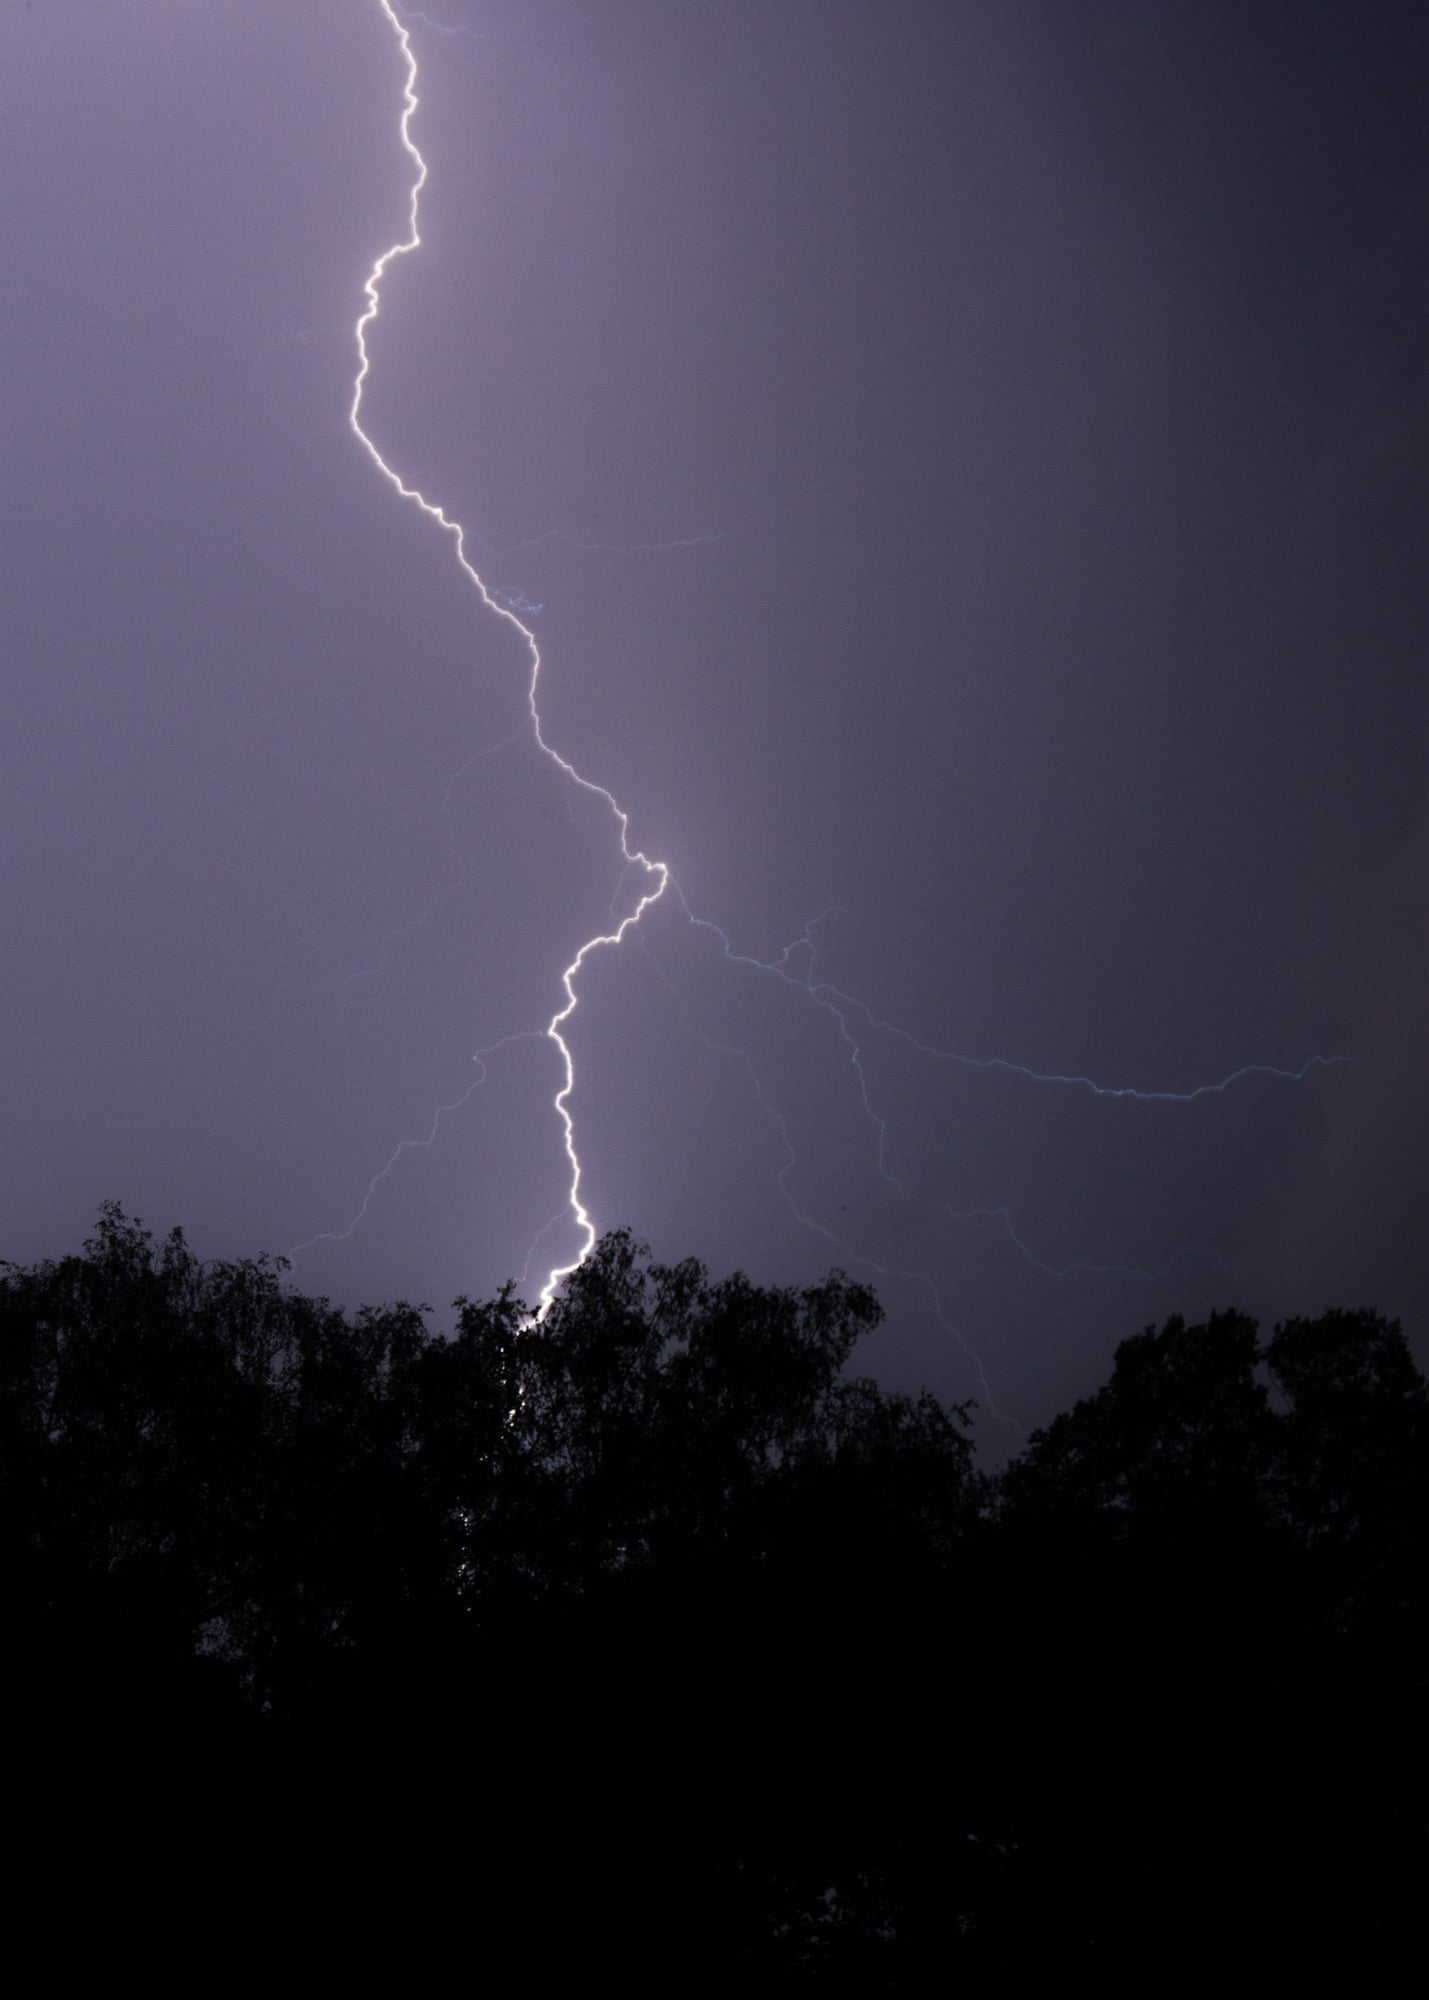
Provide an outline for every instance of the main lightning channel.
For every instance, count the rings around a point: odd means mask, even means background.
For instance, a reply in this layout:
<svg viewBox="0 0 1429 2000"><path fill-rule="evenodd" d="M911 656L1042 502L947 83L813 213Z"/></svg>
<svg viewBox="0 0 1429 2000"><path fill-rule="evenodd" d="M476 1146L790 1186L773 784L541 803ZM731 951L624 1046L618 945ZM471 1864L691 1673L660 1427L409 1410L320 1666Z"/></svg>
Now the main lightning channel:
<svg viewBox="0 0 1429 2000"><path fill-rule="evenodd" d="M538 703L541 656L535 636L508 601L491 591L467 554L463 525L410 484L388 462L361 421L365 389L372 368L367 333L379 316L382 280L393 263L421 247L419 223L420 197L428 177L428 164L411 136L411 123L419 104L416 88L418 68L409 31L394 0L378 0L400 46L407 71L398 133L415 171L408 202L407 234L378 255L363 286L365 304L354 329L358 358L348 425L378 470L403 500L413 504L452 539L457 560L487 609L519 633L529 656L527 703L533 737L540 750L571 783L604 802L614 820L625 867L642 869L647 883L633 910L610 930L588 938L565 967L560 980L566 998L541 1031L557 1051L563 1079L551 1103L560 1125L568 1172L566 1212L574 1219L581 1244L571 1262L551 1268L538 1296L537 1319L547 1311L563 1279L582 1265L597 1241L597 1228L582 1198L583 1173L570 1103L575 1084L574 1058L564 1032L578 1005L576 981L589 956L602 948L619 946L671 883L669 867L629 845L629 817L610 790L587 778L544 737Z"/></svg>

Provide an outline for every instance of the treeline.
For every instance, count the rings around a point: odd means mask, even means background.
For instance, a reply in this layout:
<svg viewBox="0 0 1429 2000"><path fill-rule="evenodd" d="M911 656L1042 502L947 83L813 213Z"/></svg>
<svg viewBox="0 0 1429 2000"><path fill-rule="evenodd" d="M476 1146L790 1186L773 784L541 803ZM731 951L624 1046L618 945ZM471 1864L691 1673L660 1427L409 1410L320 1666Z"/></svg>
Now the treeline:
<svg viewBox="0 0 1429 2000"><path fill-rule="evenodd" d="M998 1476L978 1470L966 1410L887 1393L846 1366L880 1316L874 1295L840 1275L798 1293L656 1264L625 1233L608 1236L534 1329L514 1295L459 1306L454 1338L435 1337L413 1307L342 1311L288 1289L273 1262L198 1263L177 1233L160 1244L111 1207L82 1256L0 1271L0 1543L11 1985L28 1992L94 1977L155 1992L246 1994L580 1982L635 1992L1028 1990L1064 1975L1129 1992L1202 1977L1351 1978L1382 1991L1418 1990L1429 1863L1429 1397L1398 1326L1365 1311L1259 1329L1234 1312L1128 1339L1104 1388L1054 1421Z"/></svg>

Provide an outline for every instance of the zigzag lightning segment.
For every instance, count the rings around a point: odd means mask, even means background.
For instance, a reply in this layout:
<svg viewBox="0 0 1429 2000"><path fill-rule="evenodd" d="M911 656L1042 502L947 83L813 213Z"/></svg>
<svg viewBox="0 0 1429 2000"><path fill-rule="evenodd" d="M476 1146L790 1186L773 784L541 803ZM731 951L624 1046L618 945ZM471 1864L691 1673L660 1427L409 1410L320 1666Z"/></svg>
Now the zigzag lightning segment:
<svg viewBox="0 0 1429 2000"><path fill-rule="evenodd" d="M668 867L628 845L629 818L609 790L586 778L544 738L538 704L541 657L534 635L509 604L491 592L468 557L464 527L405 480L388 462L361 423L364 392L371 365L367 333L380 314L381 284L392 262L420 248L419 207L429 168L411 136L411 121L418 107L416 61L409 32L392 0L380 0L381 8L400 45L406 67L399 138L416 171L409 197L407 235L378 255L364 284L365 306L354 328L358 360L348 424L375 466L402 499L414 505L451 537L459 564L489 610L521 635L529 657L527 700L533 734L539 749L570 782L604 802L616 825L624 864L642 869L649 884L631 913L610 931L587 938L560 976L566 1002L550 1018L543 1032L557 1051L563 1078L552 1104L561 1126L569 1173L566 1202L580 1233L581 1247L574 1261L550 1269L539 1295L538 1317L547 1310L562 1280L583 1262L597 1241L597 1229L581 1197L582 1173L570 1103L576 1077L571 1049L562 1032L578 1006L576 980L587 959L600 948L617 946L664 892L670 881Z"/></svg>

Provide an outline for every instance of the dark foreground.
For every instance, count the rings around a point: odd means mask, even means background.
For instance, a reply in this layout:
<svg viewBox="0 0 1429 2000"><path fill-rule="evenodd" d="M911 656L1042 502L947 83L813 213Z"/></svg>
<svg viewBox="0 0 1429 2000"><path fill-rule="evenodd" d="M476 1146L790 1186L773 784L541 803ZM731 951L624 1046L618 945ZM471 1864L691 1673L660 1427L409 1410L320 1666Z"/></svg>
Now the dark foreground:
<svg viewBox="0 0 1429 2000"><path fill-rule="evenodd" d="M343 1315L288 1291L266 1264L206 1265L108 1210L84 1256L0 1275L0 1556L4 1569L4 1789L11 1839L6 1950L11 1990L67 1989L77 1979L162 1993L505 1990L515 1981L649 1991L1025 1991L1066 1978L1140 1992L1190 1978L1349 1979L1380 1992L1419 1990L1426 1946L1429 1400L1398 1328L1367 1312L1282 1325L1268 1341L1235 1313L1126 1341L1107 1386L1050 1425L1000 1477L978 1473L963 1412L886 1394L844 1366L879 1314L872 1294L840 1277L797 1295L650 1264L626 1235L608 1237L535 1332L512 1297L463 1307L458 1339L438 1340L408 1307Z"/></svg>

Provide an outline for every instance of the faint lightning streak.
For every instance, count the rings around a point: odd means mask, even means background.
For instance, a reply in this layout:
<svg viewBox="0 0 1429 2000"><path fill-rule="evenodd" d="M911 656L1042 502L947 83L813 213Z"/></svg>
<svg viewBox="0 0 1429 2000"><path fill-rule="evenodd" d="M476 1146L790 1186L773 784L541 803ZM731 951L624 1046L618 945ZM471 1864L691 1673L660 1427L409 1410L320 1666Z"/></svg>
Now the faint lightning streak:
<svg viewBox="0 0 1429 2000"><path fill-rule="evenodd" d="M771 1103L752 1057L745 1050L707 1040L710 1048L720 1048L740 1058L747 1067L755 1099L779 1131L785 1157L776 1180L780 1191L792 1214L802 1225L828 1242L835 1250L883 1278L914 1283L926 1288L938 1325L953 1340L975 1372L988 1414L997 1422L1009 1425L1021 1436L1026 1436L1022 1425L998 1407L989 1382L983 1360L945 1311L939 1287L928 1271L890 1265L853 1246L844 1236L805 1211L798 1203L787 1180L799 1160L783 1114Z"/></svg>
<svg viewBox="0 0 1429 2000"><path fill-rule="evenodd" d="M678 884L673 885L675 897L691 927L708 931L717 941L727 962L770 976L801 992L835 1020L856 1077L861 1107L875 1133L875 1166L880 1179L909 1206L916 1200L886 1164L888 1121L873 1105L861 1045L843 1009L859 1012L874 1030L896 1037L919 1054L938 1061L1019 1076L1031 1082L1082 1088L1103 1099L1182 1103L1222 1094L1242 1079L1259 1075L1299 1083L1314 1069L1348 1064L1347 1056L1312 1056L1298 1070L1262 1063L1245 1064L1217 1082L1182 1092L1102 1085L1084 1076L1039 1072L1004 1058L975 1058L925 1044L899 1025L880 1020L865 1003L814 977L817 949L813 932L843 906L831 905L806 923L800 936L783 947L772 961L736 951L721 926L692 912ZM1222 1258L1200 1245L1182 1245L1158 1267L1076 1261L1058 1265L1041 1258L1021 1237L1006 1206L958 1209L948 1203L920 1197L930 1208L956 1222L999 1221L1008 1240L1029 1265L1052 1279L1095 1275L1161 1279L1184 1257L1201 1257L1224 1268ZM798 1209L788 1191L786 1176L793 1159L779 1177L780 1190L799 1219L875 1269L885 1269ZM925 1283L932 1289L940 1323L947 1325L930 1275L920 1270L888 1273ZM948 1328L977 1367L986 1390L981 1361L955 1330ZM809 954L803 977L789 968L798 953ZM761 1103L775 1116L756 1078ZM780 1118L780 1128L788 1144L787 1129ZM729 1049L749 1061L746 1051Z"/></svg>
<svg viewBox="0 0 1429 2000"><path fill-rule="evenodd" d="M813 976L814 930L844 906L830 905L806 924L800 937L783 947L775 960L767 961L736 951L722 927L693 913L676 885L676 894L689 923L716 936L728 961L781 978L786 984L800 988L838 1019L854 1049L859 1049L841 1010L846 1007L860 1013L874 1032L891 1035L924 1057L943 1063L984 1070L998 1070L1032 1082L1080 1088L1102 1099L1186 1103L1224 1093L1238 1082L1254 1075L1301 1083L1313 1070L1351 1064L1352 1057L1311 1055L1298 1069L1257 1062L1244 1064L1216 1082L1197 1085L1186 1091L1105 1085L1083 1075L1039 1071L1006 1058L973 1056L924 1043L903 1027L877 1017L866 1003ZM791 956L805 949L810 955L809 972L803 979L786 969Z"/></svg>
<svg viewBox="0 0 1429 2000"><path fill-rule="evenodd" d="M537 535L506 545L497 545L484 536L475 536L498 559L556 542L583 552L612 554L628 556L649 553L661 553L709 545L729 539L726 531L673 538L668 540L622 544L600 541L587 541L558 529L549 529Z"/></svg>
<svg viewBox="0 0 1429 2000"><path fill-rule="evenodd" d="M937 1062L984 1070L998 1070L1037 1083L1082 1088L1098 1098L1147 1102L1191 1103L1208 1096L1222 1095L1236 1083L1255 1075L1293 1082L1303 1081L1312 1070L1348 1064L1352 1057L1313 1055L1295 1069L1258 1062L1244 1064L1216 1082L1197 1085L1186 1091L1105 1085L1079 1074L1042 1072L1002 1057L976 1057L926 1044L898 1025L879 1019L865 1003L829 984L810 980L808 989L816 998L825 999L836 1011L847 1006L863 1016L873 1031L894 1037L919 1054Z"/></svg>
<svg viewBox="0 0 1429 2000"><path fill-rule="evenodd" d="M319 1243L348 1241L365 1219L376 1190L408 1152L428 1150L434 1142L444 1117L464 1106L484 1080L484 1074L472 1082L464 1092L451 1102L438 1105L433 1115L429 1129L424 1137L403 1140L398 1143L383 1166L371 1177L358 1210L342 1229L318 1232L290 1248L286 1254L290 1261Z"/></svg>
<svg viewBox="0 0 1429 2000"><path fill-rule="evenodd" d="M387 969L392 946L424 926L443 902L460 891L467 879L465 858L458 846L451 813L455 789L475 765L507 748L526 735L529 724L524 722L519 729L473 753L447 780L441 801L434 811L398 812L397 820L430 819L440 822L444 830L447 851L456 873L432 892L416 916L382 934L377 941L378 957L375 963L357 968L347 975L343 985L349 988L361 980L377 977Z"/></svg>
<svg viewBox="0 0 1429 2000"><path fill-rule="evenodd" d="M1197 1257L1215 1265L1224 1272L1227 1268L1223 1259L1202 1245L1184 1245L1178 1248L1160 1265L1153 1268L1121 1263L1097 1263L1078 1261L1055 1265L1038 1256L1018 1235L1010 1210L1005 1206L958 1209L945 1202L925 1198L928 1207L956 1222L995 1221L1000 1223L1007 1238L1032 1268L1053 1279L1081 1276L1121 1276L1153 1281L1161 1280L1181 1261Z"/></svg>
<svg viewBox="0 0 1429 2000"><path fill-rule="evenodd" d="M990 1386L983 1360L945 1311L939 1287L927 1271L890 1266L851 1244L847 1238L801 1208L788 1182L799 1160L785 1116L770 1099L753 1057L739 1045L716 1041L692 1022L684 995L651 950L647 942L647 957L678 1003L682 1028L711 1051L733 1057L745 1066L756 1101L778 1133L784 1157L775 1181L780 1194L796 1222L831 1245L838 1253L882 1277L918 1284L927 1290L937 1323L959 1348L974 1370L990 1416L1025 1437L1024 1427L1014 1418L999 1409ZM803 938L784 948L773 967L755 959L749 962L766 970L781 969L791 953L810 941L809 934L822 917L806 925ZM880 1173L902 1193L902 1188L879 1160ZM675 885L675 893L688 914L680 889ZM1017 1243L1009 1218L1007 1229Z"/></svg>
<svg viewBox="0 0 1429 2000"><path fill-rule="evenodd" d="M281 352L293 345L305 345L314 338L331 337L340 334L346 338L350 332L350 322L345 322L339 326L326 326L315 328L282 326L274 338L262 344L249 365L247 383L250 390L260 365L271 355Z"/></svg>
<svg viewBox="0 0 1429 2000"><path fill-rule="evenodd" d="M405 20L418 22L435 32L447 37L466 37L479 40L483 39L479 31L464 23L449 25L436 20L425 12L400 6L399 0L393 0L394 11Z"/></svg>
<svg viewBox="0 0 1429 2000"><path fill-rule="evenodd" d="M514 554L537 549L550 544L557 544L583 552L632 557L693 549L729 539L725 532L627 544L583 540L559 529L551 529L508 545L499 545L474 530L470 531L470 539L479 542L493 559L499 561ZM522 588L512 585L493 586L490 591L507 607L521 614L535 616L545 608L542 602L532 600Z"/></svg>
<svg viewBox="0 0 1429 2000"><path fill-rule="evenodd" d="M777 1178L778 1188L792 1214L802 1225L832 1245L839 1252L882 1278L914 1283L926 1289L939 1327L950 1337L974 1369L988 1413L995 1421L1011 1426L1021 1437L1025 1435L1022 1425L998 1407L989 1382L983 1360L945 1311L938 1284L926 1270L889 1265L852 1245L845 1237L802 1209L789 1187L788 1178L799 1160L784 1117L770 1101L752 1057L742 1049L709 1041L708 1045L739 1057L746 1064L756 1101L775 1124L786 1154Z"/></svg>
<svg viewBox="0 0 1429 2000"><path fill-rule="evenodd" d="M348 1240L364 1220L376 1190L408 1152L428 1150L435 1141L443 1120L464 1106L485 1082L489 1073L486 1061L504 1048L522 1040L534 1039L537 1031L521 1031L505 1037L496 1043L473 1054L472 1061L478 1065L479 1074L456 1099L436 1106L427 1133L423 1137L403 1139L393 1149L384 1165L371 1177L358 1210L342 1229L319 1232L292 1247L286 1254L293 1261L304 1251L321 1242L339 1242Z"/></svg>
<svg viewBox="0 0 1429 2000"><path fill-rule="evenodd" d="M533 1239L527 1253L518 1282L519 1286L524 1288L529 1280L531 1266L535 1259L538 1249L545 1238L567 1215L569 1209L564 1205L544 1222Z"/></svg>
<svg viewBox="0 0 1429 2000"><path fill-rule="evenodd" d="M566 999L542 1031L557 1051L563 1080L551 1102L560 1121L568 1166L567 1209L577 1225L580 1247L573 1261L551 1269L539 1295L538 1318L547 1310L561 1281L584 1262L597 1241L597 1229L581 1197L582 1169L569 1102L575 1086L574 1059L563 1032L577 1008L576 980L589 955L605 946L618 946L670 884L668 866L629 846L629 817L609 790L586 778L547 741L543 733L537 697L542 659L534 635L510 606L488 588L466 553L466 534L462 524L406 481L387 461L361 422L364 394L371 367L367 333L379 316L382 281L393 262L420 248L419 211L421 194L428 177L427 163L411 136L411 121L418 107L416 58L396 0L378 0L399 44L407 70L398 135L415 171L408 202L406 235L378 255L362 287L366 303L353 329L358 358L348 424L378 471L397 492L451 537L458 562L487 609L506 622L522 637L529 659L527 702L534 738L540 750L572 784L604 802L617 826L621 856L627 869L638 865L654 885L640 896L633 911L610 932L587 939L560 975ZM381 1180L403 1150L422 1142L404 1141L376 1179ZM428 1144L440 1119L454 1105L439 1109ZM475 1083L457 1103L465 1102Z"/></svg>

